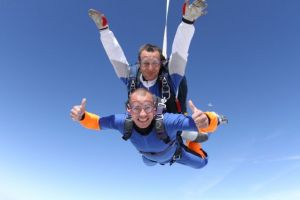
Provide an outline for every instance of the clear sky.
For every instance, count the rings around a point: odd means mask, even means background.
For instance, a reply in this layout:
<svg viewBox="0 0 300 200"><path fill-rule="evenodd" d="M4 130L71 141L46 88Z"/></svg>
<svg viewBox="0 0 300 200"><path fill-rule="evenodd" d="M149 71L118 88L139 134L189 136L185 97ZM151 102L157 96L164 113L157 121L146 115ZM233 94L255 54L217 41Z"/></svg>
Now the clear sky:
<svg viewBox="0 0 300 200"><path fill-rule="evenodd" d="M87 14L88 8L96 8L104 12L130 63L136 62L138 48L145 43L153 43L161 46L165 19L165 1L77 0L72 1L54 0L29 0L25 1L9 0L0 0L0 104L1 108L0 123L0 200L120 200L163 200L167 199L182 200L198 199L207 200L300 200L300 137L299 133L300 115L300 25L300 0L263 0L257 1L235 0L208 0L208 15L199 19L195 24L196 32L192 41L186 74L189 86L189 97L203 111L210 109L228 116L229 124L220 128L203 146L209 155L209 163L205 168L198 170L179 165L147 167L143 163L139 154L130 143L122 140L119 133L112 131L95 132L85 129L70 119L69 112L73 105L80 103L83 97L87 97L87 110L102 115L125 112L124 104L126 97L125 87L117 78L99 40L99 33ZM183 0L171 0L168 21L169 50L176 29L181 20L181 7Z"/></svg>

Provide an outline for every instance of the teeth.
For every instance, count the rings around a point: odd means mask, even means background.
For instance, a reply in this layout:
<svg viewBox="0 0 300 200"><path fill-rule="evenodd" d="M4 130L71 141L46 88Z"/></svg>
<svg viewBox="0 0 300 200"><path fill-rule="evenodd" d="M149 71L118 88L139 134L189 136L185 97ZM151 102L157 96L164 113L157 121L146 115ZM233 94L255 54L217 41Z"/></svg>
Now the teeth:
<svg viewBox="0 0 300 200"><path fill-rule="evenodd" d="M139 121L144 122L145 122L149 119L145 119L143 120L144 119L139 119Z"/></svg>

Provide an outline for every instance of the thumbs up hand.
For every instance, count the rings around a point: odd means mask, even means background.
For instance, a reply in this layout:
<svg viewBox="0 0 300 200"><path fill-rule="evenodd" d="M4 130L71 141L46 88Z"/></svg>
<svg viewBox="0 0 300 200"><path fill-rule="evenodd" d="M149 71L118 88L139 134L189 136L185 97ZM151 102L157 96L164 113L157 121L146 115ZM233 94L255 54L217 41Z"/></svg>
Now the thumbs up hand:
<svg viewBox="0 0 300 200"><path fill-rule="evenodd" d="M189 100L189 106L192 112L192 117L198 129L205 128L207 128L209 124L208 123L209 120L206 114L200 110L195 106L191 100Z"/></svg>
<svg viewBox="0 0 300 200"><path fill-rule="evenodd" d="M82 117L86 110L86 104L87 100L84 98L83 98L80 105L76 105L72 107L74 108L72 108L70 114L71 118L75 121L79 121L83 118Z"/></svg>

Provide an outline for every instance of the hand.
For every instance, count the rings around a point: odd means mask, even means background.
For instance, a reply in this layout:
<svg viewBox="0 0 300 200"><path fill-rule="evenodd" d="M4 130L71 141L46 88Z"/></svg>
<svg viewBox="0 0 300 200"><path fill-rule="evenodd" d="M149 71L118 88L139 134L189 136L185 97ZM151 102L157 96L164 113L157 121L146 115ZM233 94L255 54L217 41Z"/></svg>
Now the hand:
<svg viewBox="0 0 300 200"><path fill-rule="evenodd" d="M71 113L70 114L71 118L75 121L79 121L81 120L84 113L85 113L86 109L85 110L87 100L84 98L83 97L81 104L81 105L72 106L74 107L71 109Z"/></svg>
<svg viewBox="0 0 300 200"><path fill-rule="evenodd" d="M103 13L100 12L94 9L89 9L88 13L90 17L94 22L98 28L99 30L103 30L108 28L108 22L106 18Z"/></svg>
<svg viewBox="0 0 300 200"><path fill-rule="evenodd" d="M207 115L196 107L190 99L189 102L189 106L193 114L192 113L192 117L198 129L203 128L207 128L209 124L208 123L209 120L208 119Z"/></svg>
<svg viewBox="0 0 300 200"><path fill-rule="evenodd" d="M182 11L183 11L183 18L187 20L188 21L193 22L199 17L207 14L206 7L207 9L207 4L205 0L195 0L191 5L189 0L185 0Z"/></svg>

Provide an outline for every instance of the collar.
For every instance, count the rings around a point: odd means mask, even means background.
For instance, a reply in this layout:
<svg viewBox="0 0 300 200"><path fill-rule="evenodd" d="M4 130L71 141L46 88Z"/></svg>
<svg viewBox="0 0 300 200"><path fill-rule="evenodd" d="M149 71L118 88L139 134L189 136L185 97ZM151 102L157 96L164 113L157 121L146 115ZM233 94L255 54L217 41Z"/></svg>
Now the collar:
<svg viewBox="0 0 300 200"><path fill-rule="evenodd" d="M153 86L153 84L154 86L157 80L157 78L153 80L149 81L145 80L143 76L142 77L142 73L139 78L140 78L140 82L147 88L149 88Z"/></svg>
<svg viewBox="0 0 300 200"><path fill-rule="evenodd" d="M152 130L153 129L155 120L153 119L151 123L148 127L144 128L139 128L133 121L133 126L136 131L143 136L145 136L149 135L149 134Z"/></svg>

